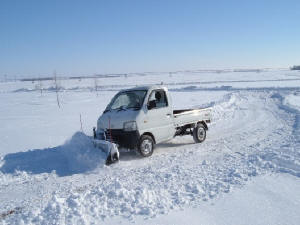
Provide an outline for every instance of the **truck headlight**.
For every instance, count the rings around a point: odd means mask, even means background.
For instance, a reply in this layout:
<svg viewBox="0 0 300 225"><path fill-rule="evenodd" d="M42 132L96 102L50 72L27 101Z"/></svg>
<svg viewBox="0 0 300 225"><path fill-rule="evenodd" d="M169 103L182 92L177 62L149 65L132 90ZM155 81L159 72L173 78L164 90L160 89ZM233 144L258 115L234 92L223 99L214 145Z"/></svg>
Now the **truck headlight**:
<svg viewBox="0 0 300 225"><path fill-rule="evenodd" d="M124 122L123 127L124 131L133 131L137 130L137 126L135 121L131 121L127 122Z"/></svg>

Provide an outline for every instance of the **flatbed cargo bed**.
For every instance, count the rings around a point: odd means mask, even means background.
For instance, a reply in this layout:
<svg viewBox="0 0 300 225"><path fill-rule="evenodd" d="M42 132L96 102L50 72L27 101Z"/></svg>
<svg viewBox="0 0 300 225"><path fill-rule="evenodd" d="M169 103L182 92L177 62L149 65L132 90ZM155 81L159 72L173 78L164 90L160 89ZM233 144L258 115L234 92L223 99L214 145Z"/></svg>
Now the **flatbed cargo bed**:
<svg viewBox="0 0 300 225"><path fill-rule="evenodd" d="M209 108L204 108L200 109L189 109L177 110L173 110L174 119L174 123L175 127L178 127L183 126L186 124L188 124L197 123L199 120L204 121L208 123L210 122L211 109Z"/></svg>

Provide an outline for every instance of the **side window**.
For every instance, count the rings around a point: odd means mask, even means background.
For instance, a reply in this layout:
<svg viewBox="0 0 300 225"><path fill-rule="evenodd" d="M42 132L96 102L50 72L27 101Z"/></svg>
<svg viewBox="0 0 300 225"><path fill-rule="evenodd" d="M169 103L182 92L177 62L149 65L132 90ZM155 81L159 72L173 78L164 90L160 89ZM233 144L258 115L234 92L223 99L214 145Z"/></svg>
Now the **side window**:
<svg viewBox="0 0 300 225"><path fill-rule="evenodd" d="M155 107L153 108L158 108L167 107L168 105L166 94L164 90L155 90L150 94L149 101L150 102L155 102Z"/></svg>

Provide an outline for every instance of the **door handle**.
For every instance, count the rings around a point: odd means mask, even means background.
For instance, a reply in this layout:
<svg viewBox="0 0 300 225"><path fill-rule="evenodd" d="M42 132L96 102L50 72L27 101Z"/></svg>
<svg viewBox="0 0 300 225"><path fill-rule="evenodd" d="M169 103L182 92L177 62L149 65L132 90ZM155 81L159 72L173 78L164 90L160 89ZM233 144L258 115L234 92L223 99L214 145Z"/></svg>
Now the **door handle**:
<svg viewBox="0 0 300 225"><path fill-rule="evenodd" d="M169 113L165 115L168 117L170 117L172 115Z"/></svg>

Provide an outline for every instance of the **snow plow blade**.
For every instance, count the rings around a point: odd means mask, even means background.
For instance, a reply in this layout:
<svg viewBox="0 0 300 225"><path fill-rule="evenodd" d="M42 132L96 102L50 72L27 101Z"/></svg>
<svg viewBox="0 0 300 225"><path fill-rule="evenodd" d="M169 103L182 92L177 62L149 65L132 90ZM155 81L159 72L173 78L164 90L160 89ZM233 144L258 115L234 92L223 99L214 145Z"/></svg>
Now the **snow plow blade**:
<svg viewBox="0 0 300 225"><path fill-rule="evenodd" d="M93 139L94 146L98 148L103 152L105 153L107 157L106 160L106 165L109 165L118 161L119 159L119 153L117 145L108 141L103 140Z"/></svg>

